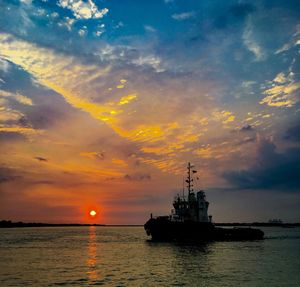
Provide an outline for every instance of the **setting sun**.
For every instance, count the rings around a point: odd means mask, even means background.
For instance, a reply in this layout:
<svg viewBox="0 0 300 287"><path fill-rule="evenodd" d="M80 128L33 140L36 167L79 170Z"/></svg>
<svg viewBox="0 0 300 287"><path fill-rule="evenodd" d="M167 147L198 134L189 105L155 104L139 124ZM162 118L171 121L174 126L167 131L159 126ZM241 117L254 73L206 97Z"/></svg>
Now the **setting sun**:
<svg viewBox="0 0 300 287"><path fill-rule="evenodd" d="M98 213L94 210L91 210L89 214L90 214L91 217L95 217L97 214Z"/></svg>

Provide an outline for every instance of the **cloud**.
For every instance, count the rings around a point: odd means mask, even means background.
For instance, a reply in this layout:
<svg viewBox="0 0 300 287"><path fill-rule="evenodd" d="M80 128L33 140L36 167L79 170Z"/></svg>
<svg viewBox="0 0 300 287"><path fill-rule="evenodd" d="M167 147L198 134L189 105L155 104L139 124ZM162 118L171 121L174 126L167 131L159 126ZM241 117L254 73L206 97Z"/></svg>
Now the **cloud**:
<svg viewBox="0 0 300 287"><path fill-rule="evenodd" d="M265 53L262 48L256 40L252 25L252 21L249 19L247 24L243 32L242 38L243 40L244 45L248 48L247 49L255 55L255 59L258 61L264 60L266 56Z"/></svg>
<svg viewBox="0 0 300 287"><path fill-rule="evenodd" d="M144 56L140 56L137 58L132 60L132 63L137 66L143 67L147 67L147 66L152 68L158 73L164 72L165 70L165 68L163 67L161 59L159 57L152 55L148 55Z"/></svg>
<svg viewBox="0 0 300 287"><path fill-rule="evenodd" d="M250 125L248 124L244 126L240 129L240 131L245 132L253 131L253 127Z"/></svg>
<svg viewBox="0 0 300 287"><path fill-rule="evenodd" d="M10 143L16 141L20 141L24 142L24 138L25 139L27 138L22 134L15 132L10 132L0 131L0 141L3 143L7 142Z"/></svg>
<svg viewBox="0 0 300 287"><path fill-rule="evenodd" d="M146 31L152 33L156 32L157 30L151 26L150 25L146 25L144 26L145 30Z"/></svg>
<svg viewBox="0 0 300 287"><path fill-rule="evenodd" d="M5 98L9 98L13 99L18 102L24 105L27 105L31 106L33 105L33 101L29 98L19 93L12 93L7 91L1 90L0 91L0 99L1 97Z"/></svg>
<svg viewBox="0 0 300 287"><path fill-rule="evenodd" d="M9 108L5 107L1 107L0 110L0 122L6 122L10 123L15 122L25 116L19 111Z"/></svg>
<svg viewBox="0 0 300 287"><path fill-rule="evenodd" d="M275 54L280 54L280 53L289 51L290 49L299 45L300 45L299 34L300 36L300 26L298 23L296 26L292 28L295 31L291 36L288 42L284 43L280 48L275 51Z"/></svg>
<svg viewBox="0 0 300 287"><path fill-rule="evenodd" d="M271 87L266 89L262 92L267 96L258 103L262 104L266 104L272 107L291 107L295 105L299 100L300 82L294 80L294 74L290 73L287 77L284 73L280 73L276 75L269 85Z"/></svg>
<svg viewBox="0 0 300 287"><path fill-rule="evenodd" d="M32 4L32 0L20 0L20 2L25 4L28 5Z"/></svg>
<svg viewBox="0 0 300 287"><path fill-rule="evenodd" d="M1 158L22 170L31 170L30 180L11 190L26 190L27 197L49 196L49 202L58 197L62 200L67 192L66 202L77 197L76 187L61 188L83 179L86 184L85 193L81 193L83 185L78 188L79 199L97 199L101 205L102 195L107 192L116 201L115 191L122 187L120 199L141 191L133 188L145 182L151 193L159 181L163 185L177 182L171 174L165 174L161 171L182 174L184 162L190 159L200 164L203 171L203 186L222 186L224 179L218 176L224 170L247 170L252 160L256 144L255 133L272 134L278 140L278 130L293 121L297 106L293 109L275 109L257 102L272 94L262 93L277 86L288 86L289 76L287 66L292 59L296 61L294 73L298 75L298 45L282 54L274 54L276 50L289 41L295 16L299 19L297 9L283 13L286 3L261 5L257 2L233 1L208 4L204 1L189 3L177 1L167 6L157 0L146 9L142 10L146 3L138 2L125 12L122 5L97 0L64 1L65 7L55 5L59 1L32 1L33 5L20 5L20 0L11 1L5 0L8 6L1 10L0 25L2 30L11 34L1 34L0 51L4 58L2 87L14 95L2 98L2 103L11 108L5 125L1 126L0 137L13 140L1 146ZM297 128L291 128L286 135L286 141L280 139L283 146L296 146L298 137ZM113 12L110 17L96 19L90 7L92 2L98 11L106 6ZM44 133L35 137L30 141L25 139L33 129L43 129ZM161 17L148 18L150 9L170 17L161 22ZM40 151L44 159L51 159L46 163L34 158ZM16 92L31 99L32 105L23 98L16 99ZM74 3L84 3L89 6L86 12ZM23 71L31 81L26 81L16 70ZM195 11L193 17L181 11ZM296 89L292 101L296 100L299 93ZM78 37L79 29L81 34L88 33L85 37ZM29 187L34 181L41 186ZM55 182L50 188L42 185ZM108 32L98 38L104 29ZM60 175L67 171L73 175ZM298 43L295 36L292 45ZM258 64L257 59L266 61ZM139 161L139 168L133 165ZM106 178L115 180L104 182ZM105 26L101 26L105 18Z"/></svg>
<svg viewBox="0 0 300 287"><path fill-rule="evenodd" d="M87 34L87 30L83 29L79 29L78 33L79 35L79 36L83 37Z"/></svg>
<svg viewBox="0 0 300 287"><path fill-rule="evenodd" d="M118 166L127 167L128 166L126 162L125 161L121 159L114 158L110 161L112 161L112 163Z"/></svg>
<svg viewBox="0 0 300 287"><path fill-rule="evenodd" d="M0 130L2 134L11 135L7 138L15 140L18 136L12 134L18 134L26 136L26 138L31 139L44 133L44 129L54 125L52 124L66 117L66 106L69 106L60 97L52 93L51 99L47 94L51 94L49 90L42 89L37 87L31 86L30 98L18 92L11 92L0 90L0 101L1 105L0 110ZM27 79L23 84L20 80L23 76L27 75L24 71L14 76L18 78L19 85L19 89L25 85L32 85L32 82L27 82ZM15 84L13 81L11 85L15 89Z"/></svg>
<svg viewBox="0 0 300 287"><path fill-rule="evenodd" d="M244 144L251 143L256 141L256 137L246 137L242 139L239 143L239 144L243 145Z"/></svg>
<svg viewBox="0 0 300 287"><path fill-rule="evenodd" d="M195 16L195 12L191 12L193 11L189 12L185 12L177 14L173 14L172 17L174 19L178 21L181 21L189 19L194 17Z"/></svg>
<svg viewBox="0 0 300 287"><path fill-rule="evenodd" d="M62 21L58 22L58 26L61 27L63 27L67 28L68 31L71 31L74 23L75 23L75 19L70 18L68 17L64 17L64 19Z"/></svg>
<svg viewBox="0 0 300 287"><path fill-rule="evenodd" d="M9 70L9 66L10 68L9 62L5 60L0 57L0 70L4 72L5 73L7 73Z"/></svg>
<svg viewBox="0 0 300 287"><path fill-rule="evenodd" d="M125 96L121 98L119 104L117 105L124 105L129 103L137 98L137 94L131 94L126 96Z"/></svg>
<svg viewBox="0 0 300 287"><path fill-rule="evenodd" d="M118 70L108 63L91 62L85 63L79 58L68 56L50 49L40 47L6 34L0 34L1 41L0 46L3 56L29 73L40 84L62 96L66 102L76 109L86 113L94 119L104 122L119 136L125 138L136 145L138 155L136 159L143 163L152 164L161 169L179 170L179 157L192 150L193 146L206 131L213 108L212 99L206 95L218 88L216 84L210 81L200 81L191 79L192 83L184 78L175 76L157 77L157 72L161 71L160 61L139 61L138 65L152 65L157 71L148 69L137 72L136 67L125 63L126 73L118 68L123 65L114 58L110 61L117 65ZM37 125L41 121L46 123L57 118L54 113L45 111L46 107L51 105L49 101L49 105L42 106L35 103L39 111L33 116L35 109L28 115L30 122L35 127L45 128ZM235 117L232 112L220 110L220 115L218 119L214 119L213 125L226 125L234 121ZM108 90L116 80L126 87L129 93L124 95L124 89ZM113 48L108 51L108 59L111 55L116 57L118 51ZM38 120L46 115L45 120ZM53 94L46 99L53 97ZM98 148L93 146L93 150Z"/></svg>
<svg viewBox="0 0 300 287"><path fill-rule="evenodd" d="M276 74L278 75L274 78L273 82L277 83L282 84L286 83L287 81L285 74L281 72L282 73Z"/></svg>
<svg viewBox="0 0 300 287"><path fill-rule="evenodd" d="M62 8L67 8L71 10L74 16L78 19L97 19L102 18L107 14L109 10L106 8L99 10L92 0L89 0L85 2L81 0L59 0L58 3Z"/></svg>
<svg viewBox="0 0 300 287"><path fill-rule="evenodd" d="M0 167L0 184L17 180L22 178L22 176L18 175L14 169L4 167Z"/></svg>
<svg viewBox="0 0 300 287"><path fill-rule="evenodd" d="M0 128L0 132L11 133L18 133L22 134L26 136L37 135L43 133L43 131L41 130L36 130L32 128L28 127L25 127L14 125L10 126L1 126Z"/></svg>
<svg viewBox="0 0 300 287"><path fill-rule="evenodd" d="M232 122L235 121L235 117L232 112L223 110L224 111L216 110L213 113L213 117L217 120L222 122L224 125Z"/></svg>
<svg viewBox="0 0 300 287"><path fill-rule="evenodd" d="M278 152L275 144L268 140L263 139L259 141L256 157L256 162L254 165L247 169L236 171L228 171L223 174L226 180L239 189L258 189L283 190L290 189L300 191L300 148L291 148L287 149L283 152Z"/></svg>
<svg viewBox="0 0 300 287"><path fill-rule="evenodd" d="M127 174L123 177L127 180L134 181L146 181L151 180L151 175L149 174L140 174L136 173L138 174Z"/></svg>
<svg viewBox="0 0 300 287"><path fill-rule="evenodd" d="M15 38L5 34L1 34L1 53L12 60L15 64L20 65L29 73L33 75L40 83L53 90L64 97L66 101L73 106L86 111L92 114L96 118L109 121L112 116L110 113L113 108L109 105L100 105L92 102L88 99L80 95L87 94L91 94L91 90L88 83L108 73L110 67L108 66L102 69L95 65L83 65L75 59L71 57L66 57L61 54L55 55L52 50L37 47L27 42L15 40Z"/></svg>
<svg viewBox="0 0 300 287"><path fill-rule="evenodd" d="M288 140L297 141L295 142L300 142L300 124L298 123L287 129L285 136L283 137Z"/></svg>
<svg viewBox="0 0 300 287"><path fill-rule="evenodd" d="M87 157L93 159L99 159L103 160L105 157L105 156L104 152L82 152L81 151L80 156Z"/></svg>
<svg viewBox="0 0 300 287"><path fill-rule="evenodd" d="M46 162L49 160L43 157L37 156L33 158L35 159L42 162Z"/></svg>

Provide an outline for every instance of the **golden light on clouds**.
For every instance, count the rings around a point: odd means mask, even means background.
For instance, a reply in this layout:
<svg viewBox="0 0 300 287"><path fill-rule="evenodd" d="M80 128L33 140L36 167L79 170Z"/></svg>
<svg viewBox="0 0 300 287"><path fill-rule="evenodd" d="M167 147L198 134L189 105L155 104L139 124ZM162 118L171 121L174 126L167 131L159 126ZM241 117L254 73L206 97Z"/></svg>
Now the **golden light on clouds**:
<svg viewBox="0 0 300 287"><path fill-rule="evenodd" d="M208 131L209 119L206 115L210 113L200 106L194 113L183 114L182 118L175 122L174 118L177 112L171 108L177 102L159 101L160 93L156 86L156 94L150 89L140 88L143 94L137 91L123 95L112 95L101 102L92 100L97 96L101 97L102 90L98 81L105 80L112 68L108 65L101 67L94 65L81 63L74 58L57 53L49 49L39 47L24 41L18 40L12 36L5 34L1 34L1 52L4 57L18 65L31 74L44 86L58 93L72 106L87 113L95 119L106 123L118 135L131 141L139 143L141 151L170 157L175 152L188 152L191 144L195 142ZM234 121L235 117L232 112L217 110L213 112L213 119L226 125ZM97 159L97 154L90 152L81 152L81 156ZM127 85L128 81L121 77L120 85ZM152 146L157 143L160 147ZM140 160L147 162L146 158ZM201 117L201 113L207 113ZM212 101L207 97L208 102Z"/></svg>
<svg viewBox="0 0 300 287"><path fill-rule="evenodd" d="M279 73L273 80L271 83L271 88L266 89L263 93L267 96L260 101L260 104L266 104L272 107L287 107L289 108L295 105L298 100L297 93L296 93L300 88L300 82L296 82L293 78L294 75L291 73L286 77L284 73Z"/></svg>
<svg viewBox="0 0 300 287"><path fill-rule="evenodd" d="M264 181L274 171L290 171L282 178L289 178L292 168L286 162L298 160L300 87L299 68L299 20L292 5L277 2L271 5L275 9L254 2L246 5L242 3L226 3L223 10L217 5L203 6L204 19L198 12L199 5L191 5L192 19L174 19L171 3L150 4L164 14L164 22L155 17L148 23L144 23L151 16L141 1L137 1L137 9L126 9L111 2L109 13L97 13L97 6L82 4L82 11L71 5L62 7L57 1L28 1L24 4L19 1L5 1L5 9L0 9L1 23L0 42L0 134L1 146L0 167L1 203L5 209L5 217L9 218L12 211L7 207L18 205L19 220L35 218L26 215L25 208L31 214L50 215L53 220L61 218L90 222L89 212L94 209L96 217L108 223L131 222L137 223L149 206L157 211L162 207L169 207L170 192L178 189L187 161L193 162L204 179L203 188L216 188L239 185L246 180L251 184L255 174ZM215 29L216 15L227 19L228 25L220 24L222 29ZM186 12L177 5L176 16ZM292 181L284 180L280 186L286 186ZM260 187L268 186L255 182ZM260 148L269 151L261 153Z"/></svg>
<svg viewBox="0 0 300 287"><path fill-rule="evenodd" d="M129 103L135 99L137 98L137 94L131 94L126 96L125 96L121 98L119 103L117 104L120 105L124 105Z"/></svg>
<svg viewBox="0 0 300 287"><path fill-rule="evenodd" d="M227 124L233 122L235 119L235 117L232 112L223 110L224 111L215 110L213 113L213 117L217 120L221 121L223 124Z"/></svg>
<svg viewBox="0 0 300 287"><path fill-rule="evenodd" d="M17 126L1 127L0 125L0 131L4 132L19 133L26 135L30 135L41 134L43 133L43 130L38 130L31 128L29 128Z"/></svg>
<svg viewBox="0 0 300 287"><path fill-rule="evenodd" d="M109 73L110 69L109 65L103 68L93 65L84 65L77 62L74 58L61 55L55 54L49 49L41 48L27 42L15 39L14 37L6 34L1 34L0 38L1 42L1 52L4 57L18 65L33 75L42 84L60 94L69 103L74 107L86 112L96 119L106 122L118 134L131 140L145 142L145 141L154 142L158 140L163 140L163 135L171 129L172 122L164 124L165 128L160 124L154 125L150 123L146 125L140 125L137 121L134 128L129 128L122 123L123 119L117 116L125 112L123 107L127 106L137 99L137 92L123 96L117 101L108 100L106 103L101 104L93 102L90 99L95 90L88 89L89 85L94 79L104 77ZM187 140L188 142L197 138L197 134L192 135L192 133ZM227 116L227 122L233 120L233 116ZM119 81L124 85L128 80L122 79ZM143 116L142 112L136 116Z"/></svg>
<svg viewBox="0 0 300 287"><path fill-rule="evenodd" d="M23 95L19 93L13 93L5 91L0 90L0 97L9 98L11 98L20 103L24 105L27 105L32 106L33 104L33 103L32 99L28 98L28 97Z"/></svg>

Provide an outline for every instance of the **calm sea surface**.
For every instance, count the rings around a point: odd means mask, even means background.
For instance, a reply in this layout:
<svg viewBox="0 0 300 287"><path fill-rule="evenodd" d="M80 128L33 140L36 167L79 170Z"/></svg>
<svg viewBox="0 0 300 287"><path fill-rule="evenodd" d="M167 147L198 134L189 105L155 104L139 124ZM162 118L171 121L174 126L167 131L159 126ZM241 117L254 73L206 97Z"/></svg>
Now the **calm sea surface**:
<svg viewBox="0 0 300 287"><path fill-rule="evenodd" d="M42 228L26 228L0 229L0 287L17 286L163 286L259 286L300 286L300 228L262 228L265 232L267 240L252 242L218 242L202 245L159 243L147 241L147 237L142 227L47 227Z"/></svg>

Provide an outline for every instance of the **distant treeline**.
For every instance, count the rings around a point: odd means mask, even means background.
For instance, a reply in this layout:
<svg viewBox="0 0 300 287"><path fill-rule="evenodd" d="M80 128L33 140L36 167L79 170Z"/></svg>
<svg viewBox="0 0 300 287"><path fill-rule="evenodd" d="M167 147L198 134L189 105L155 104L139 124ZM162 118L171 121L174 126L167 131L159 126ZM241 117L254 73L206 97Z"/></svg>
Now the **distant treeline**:
<svg viewBox="0 0 300 287"><path fill-rule="evenodd" d="M4 228L23 227L50 227L69 226L106 226L103 224L78 224L74 223L66 224L62 224L44 223L39 223L33 222L35 223L14 222L6 220L2 220L1 222L0 220L0 228Z"/></svg>
<svg viewBox="0 0 300 287"><path fill-rule="evenodd" d="M82 224L72 223L68 224L64 223L62 224L48 223L41 223L35 222L31 223L19 222L13 222L9 220L3 220L1 221L0 222L0 228L4 228L25 227L51 227L82 226L143 226L141 225L116 225L94 224ZM243 223L239 223L235 222L233 223L215 223L216 226L251 226L280 227L299 227L300 223L271 223L267 222L267 223L263 222Z"/></svg>
<svg viewBox="0 0 300 287"><path fill-rule="evenodd" d="M215 223L215 225L220 226L258 226L273 227L271 226L278 227L299 227L300 225L300 223L277 223L271 222L273 223L267 222L262 222L244 223L238 223L234 222L236 223Z"/></svg>

